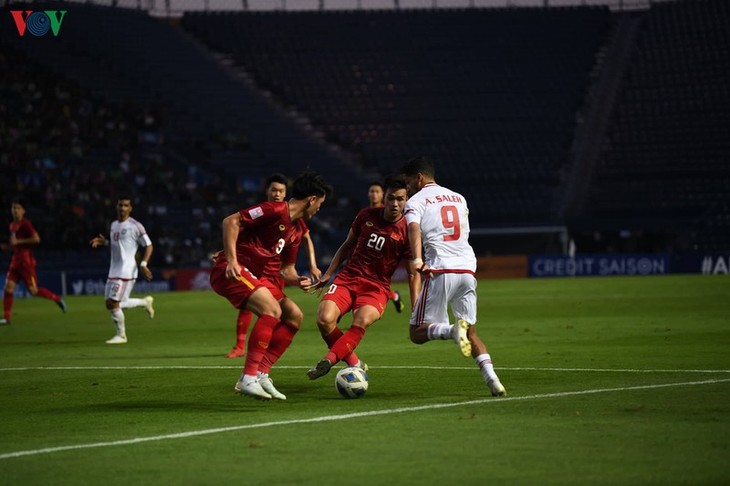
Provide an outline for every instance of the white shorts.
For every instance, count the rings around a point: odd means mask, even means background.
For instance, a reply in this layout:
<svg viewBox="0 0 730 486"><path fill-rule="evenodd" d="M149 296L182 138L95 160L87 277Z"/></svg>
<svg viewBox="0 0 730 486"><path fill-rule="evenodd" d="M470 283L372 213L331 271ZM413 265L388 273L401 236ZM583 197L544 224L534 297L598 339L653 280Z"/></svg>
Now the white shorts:
<svg viewBox="0 0 730 486"><path fill-rule="evenodd" d="M476 291L477 283L476 279L471 273L434 273L433 277L424 279L423 285L410 320L410 325L432 324L436 323L440 324L449 323L448 307L449 305L456 320L463 319L472 324L476 324L477 304Z"/></svg>
<svg viewBox="0 0 730 486"><path fill-rule="evenodd" d="M135 279L124 280L120 279L108 279L105 288L105 297L108 299L119 302L129 299L132 290L136 281Z"/></svg>

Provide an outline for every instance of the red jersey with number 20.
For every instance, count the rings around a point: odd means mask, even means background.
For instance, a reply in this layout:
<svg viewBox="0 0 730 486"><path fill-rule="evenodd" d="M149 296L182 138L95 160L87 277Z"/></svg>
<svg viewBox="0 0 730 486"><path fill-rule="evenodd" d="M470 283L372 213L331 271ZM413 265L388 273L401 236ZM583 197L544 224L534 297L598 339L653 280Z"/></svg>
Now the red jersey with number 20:
<svg viewBox="0 0 730 486"><path fill-rule="evenodd" d="M401 217L398 221L392 223L387 221L383 217L384 208L365 208L358 213L350 228L356 238L356 242L347 262L338 276L353 278L361 278L376 282L388 292L392 276L401 260L411 258L405 218Z"/></svg>
<svg viewBox="0 0 730 486"><path fill-rule="evenodd" d="M264 202L239 211L242 225L236 244L236 251L238 262L241 266L245 266L251 273L259 278L263 278L266 273L271 271L271 266L275 261L278 270L282 262L289 263L295 262L303 233L298 225L290 220L288 204L284 202Z"/></svg>

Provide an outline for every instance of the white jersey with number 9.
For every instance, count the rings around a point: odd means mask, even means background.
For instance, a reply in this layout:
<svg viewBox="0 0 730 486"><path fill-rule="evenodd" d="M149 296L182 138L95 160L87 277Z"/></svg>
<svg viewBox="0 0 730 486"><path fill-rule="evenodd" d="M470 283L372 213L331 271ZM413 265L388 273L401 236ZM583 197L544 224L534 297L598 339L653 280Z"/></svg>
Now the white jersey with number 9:
<svg viewBox="0 0 730 486"><path fill-rule="evenodd" d="M470 230L468 216L469 212L466 200L462 195L434 183L429 183L409 199L405 207L405 216L408 224L415 222L420 224L425 261L433 270L450 271L476 271L476 258L473 250L468 241Z"/></svg>

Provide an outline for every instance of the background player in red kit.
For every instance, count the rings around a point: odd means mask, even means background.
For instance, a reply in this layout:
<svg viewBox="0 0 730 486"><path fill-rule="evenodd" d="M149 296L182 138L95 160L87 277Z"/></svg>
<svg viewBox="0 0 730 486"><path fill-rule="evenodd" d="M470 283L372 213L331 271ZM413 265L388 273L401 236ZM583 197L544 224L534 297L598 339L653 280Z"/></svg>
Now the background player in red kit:
<svg viewBox="0 0 730 486"><path fill-rule="evenodd" d="M369 208L381 208L385 206L384 200L386 188L384 184L378 181L370 183L368 191ZM392 301L397 312L401 313L405 306L402 300L399 292L389 289L388 299Z"/></svg>
<svg viewBox="0 0 730 486"><path fill-rule="evenodd" d="M239 311L236 324L236 343L226 357L231 358L242 357L245 353L245 342L248 329L253 318L253 313L245 308ZM274 173L266 181L265 186L266 200L272 202L281 202L286 198L287 188L287 180L285 176L279 173ZM301 228L302 233L302 240L305 244L310 264L310 273L313 280L318 280L321 276L321 272L317 266L314 245L303 218L297 221ZM286 284L280 274L281 261L277 260L271 260L268 265L263 276L276 283L283 289Z"/></svg>
<svg viewBox="0 0 730 486"><path fill-rule="evenodd" d="M25 205L22 200L17 199L12 202L11 209L13 220L9 225L10 235L8 244L2 244L2 250L12 249L13 253L5 282L3 306L4 318L0 320L0 324L6 325L10 323L14 297L14 291L17 283L24 282L31 295L38 296L54 301L65 314L66 306L62 298L46 288L37 287L36 261L31 247L40 243L40 237L30 221L25 216Z"/></svg>
<svg viewBox="0 0 730 486"><path fill-rule="evenodd" d="M319 210L321 205L332 190L320 175L312 172L306 172L295 179L292 188L292 198L285 202L264 202L232 214L223 220L223 238L224 250L218 254L210 278L212 288L238 309L246 308L258 316L250 335L243 372L234 388L241 393L265 400L273 398L285 399L284 395L276 390L268 377L268 370L281 356L288 347L299 328L303 315L298 306L284 295L280 287L269 280L259 278L270 261L281 258L282 264L282 275L288 283L297 283L305 290L313 286L310 278L297 276L294 264L301 237L297 222L301 219L310 220Z"/></svg>
<svg viewBox="0 0 730 486"><path fill-rule="evenodd" d="M354 351L364 335L367 328L381 317L387 303L390 283L392 275L402 259L407 261L411 304L414 305L420 280L416 268L412 263L406 224L403 213L407 198L406 182L401 179L390 179L386 184L386 203L384 207L367 208L360 211L352 224L347 237L334 256L330 265L315 288L320 288L326 284L342 262L348 260L329 288L319 305L317 323L321 334L330 349L326 356L307 372L310 379L315 379L328 373L332 366L343 359L348 365L365 367L359 360ZM353 312L353 319L350 329L344 334L336 325L344 313Z"/></svg>

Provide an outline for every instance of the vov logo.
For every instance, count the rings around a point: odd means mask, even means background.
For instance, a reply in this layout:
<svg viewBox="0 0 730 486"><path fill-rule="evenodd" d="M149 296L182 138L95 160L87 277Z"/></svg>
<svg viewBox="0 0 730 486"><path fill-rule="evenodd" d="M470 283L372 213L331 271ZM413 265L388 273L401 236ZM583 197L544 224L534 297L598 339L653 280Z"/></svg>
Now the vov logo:
<svg viewBox="0 0 730 486"><path fill-rule="evenodd" d="M46 35L50 29L54 36L58 36L62 23L67 12L66 10L57 11L57 10L34 11L30 10L12 10L10 11L20 36L24 36L26 32L38 37Z"/></svg>

